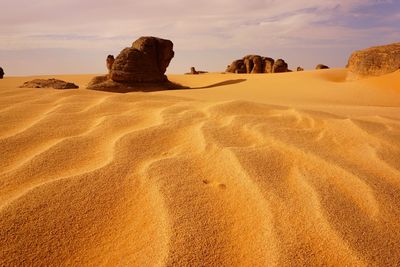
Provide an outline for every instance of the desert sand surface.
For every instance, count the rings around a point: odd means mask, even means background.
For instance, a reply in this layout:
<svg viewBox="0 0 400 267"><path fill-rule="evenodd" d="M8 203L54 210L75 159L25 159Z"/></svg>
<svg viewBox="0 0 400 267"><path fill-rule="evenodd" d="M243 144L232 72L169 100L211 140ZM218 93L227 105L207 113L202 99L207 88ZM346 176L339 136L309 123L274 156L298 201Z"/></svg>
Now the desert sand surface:
<svg viewBox="0 0 400 267"><path fill-rule="evenodd" d="M400 266L400 71L388 75L360 80L347 80L346 68L277 74L235 74L169 75L169 79L192 89L149 92L116 93L88 90L84 87L94 75L63 75L49 76L78 84L81 89L67 90L17 88L24 82L37 77L7 77L0 81L0 266L288 266Z"/></svg>

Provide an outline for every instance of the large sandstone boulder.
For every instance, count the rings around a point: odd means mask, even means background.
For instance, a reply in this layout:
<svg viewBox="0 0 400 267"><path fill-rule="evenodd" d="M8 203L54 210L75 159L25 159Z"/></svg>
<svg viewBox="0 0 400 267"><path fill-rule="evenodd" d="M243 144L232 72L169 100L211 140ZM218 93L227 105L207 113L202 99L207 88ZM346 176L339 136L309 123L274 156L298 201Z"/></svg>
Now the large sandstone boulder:
<svg viewBox="0 0 400 267"><path fill-rule="evenodd" d="M133 43L131 47L123 49L119 55L115 59L110 72L110 77L114 82L131 83L144 83L148 82L153 83L166 82L167 78L165 75L166 70L170 62L174 55L173 47L173 43L169 40L153 37L141 37Z"/></svg>
<svg viewBox="0 0 400 267"><path fill-rule="evenodd" d="M357 76L377 76L393 72L400 69L400 42L396 43L390 44L389 45L379 46L369 48L353 52L349 59L347 67L348 67L349 71Z"/></svg>
<svg viewBox="0 0 400 267"><path fill-rule="evenodd" d="M297 71L304 71L304 68L303 68L299 66L298 68L297 66Z"/></svg>
<svg viewBox="0 0 400 267"><path fill-rule="evenodd" d="M24 88L45 88L64 89L75 89L80 87L74 84L75 83L66 82L61 80L55 79L33 79L35 80L28 81L24 83L24 84L19 87Z"/></svg>
<svg viewBox="0 0 400 267"><path fill-rule="evenodd" d="M288 65L283 59L279 59L277 60L276 60L273 66L272 72L275 73L289 72L288 71Z"/></svg>
<svg viewBox="0 0 400 267"><path fill-rule="evenodd" d="M87 87L89 89L118 92L147 91L153 91L171 89L185 88L183 86L169 82L165 73L168 66L174 54L172 41L154 37L141 37L133 43L131 47L126 48L121 51L119 55L115 58L111 55L107 56L106 64L110 74L95 77L91 80Z"/></svg>
<svg viewBox="0 0 400 267"><path fill-rule="evenodd" d="M2 68L0 66L0 79L3 79L4 75L4 72Z"/></svg>

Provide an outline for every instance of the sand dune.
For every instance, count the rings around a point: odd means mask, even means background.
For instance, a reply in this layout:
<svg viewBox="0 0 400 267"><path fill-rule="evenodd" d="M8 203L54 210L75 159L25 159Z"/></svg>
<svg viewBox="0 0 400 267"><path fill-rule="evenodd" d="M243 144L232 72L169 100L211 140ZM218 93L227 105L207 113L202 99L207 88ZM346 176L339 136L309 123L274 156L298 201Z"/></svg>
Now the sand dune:
<svg viewBox="0 0 400 267"><path fill-rule="evenodd" d="M124 94L86 90L85 86L93 75L65 75L55 77L80 84L81 90L25 89L16 87L32 77L13 77L0 80L0 266L34 265L145 266L321 266L397 266L400 262L400 72L366 80L348 81L344 68L296 73L248 75L240 74L170 75L169 80L194 88L147 93L139 92Z"/></svg>

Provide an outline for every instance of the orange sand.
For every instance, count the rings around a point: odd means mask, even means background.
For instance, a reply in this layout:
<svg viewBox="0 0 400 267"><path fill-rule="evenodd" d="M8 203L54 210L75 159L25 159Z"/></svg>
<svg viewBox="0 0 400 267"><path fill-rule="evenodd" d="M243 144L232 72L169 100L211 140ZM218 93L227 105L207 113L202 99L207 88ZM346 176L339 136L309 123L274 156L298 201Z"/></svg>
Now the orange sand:
<svg viewBox="0 0 400 267"><path fill-rule="evenodd" d="M0 81L0 266L42 265L139 266L321 266L362 266L366 265L395 266L400 263L400 72L365 80L347 81L344 68L281 74L237 75L233 74L169 75L170 80L197 89L123 94L85 90L91 75L63 75L54 77L80 84L81 90L23 89L16 87L35 77L9 77Z"/></svg>

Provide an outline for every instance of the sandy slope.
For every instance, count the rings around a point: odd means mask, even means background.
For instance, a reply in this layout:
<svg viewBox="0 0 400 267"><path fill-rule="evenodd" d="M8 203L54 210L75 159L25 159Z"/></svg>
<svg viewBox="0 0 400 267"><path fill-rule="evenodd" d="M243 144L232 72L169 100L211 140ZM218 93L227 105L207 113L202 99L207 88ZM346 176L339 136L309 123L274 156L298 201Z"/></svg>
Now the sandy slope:
<svg viewBox="0 0 400 267"><path fill-rule="evenodd" d="M0 266L32 265L187 266L210 266L367 265L394 266L400 263L400 72L367 80L347 82L345 69L330 70L268 75L211 74L196 76L170 75L171 80L197 89L187 90L121 94L86 90L84 86L92 76L88 75L57 77L80 84L81 89L64 91L48 89L22 89L16 87L32 77L8 78L0 81Z"/></svg>

